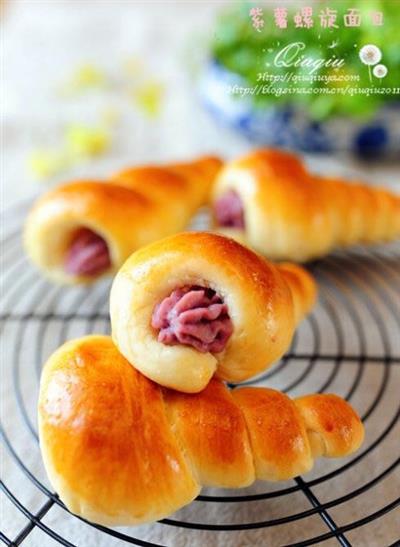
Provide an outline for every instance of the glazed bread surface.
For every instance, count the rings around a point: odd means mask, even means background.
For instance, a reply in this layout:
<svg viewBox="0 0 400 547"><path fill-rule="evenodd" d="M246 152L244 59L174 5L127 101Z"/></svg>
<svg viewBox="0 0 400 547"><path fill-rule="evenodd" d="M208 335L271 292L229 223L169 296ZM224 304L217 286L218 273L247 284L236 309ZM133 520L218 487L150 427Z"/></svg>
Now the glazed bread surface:
<svg viewBox="0 0 400 547"><path fill-rule="evenodd" d="M117 173L107 181L84 180L72 182L50 191L37 201L29 214L25 225L24 240L27 253L35 264L50 278L60 283L90 283L100 275L72 274L66 271L64 261L66 254L77 231L83 228L89 229L105 241L110 257L110 267L100 274L105 276L115 272L133 251L152 241L184 229L195 211L207 201L211 187L221 163L218 158L209 157L185 164L131 168Z"/></svg>
<svg viewBox="0 0 400 547"><path fill-rule="evenodd" d="M303 262L327 254L337 247L361 243L375 243L393 240L400 237L400 197L382 188L376 188L362 183L316 176L308 171L301 160L293 154L279 150L265 149L256 151L226 164L218 176L213 193L214 210L219 199L227 193L233 191L239 197L243 210L244 228L219 227L216 216L214 222L217 229L247 244L272 260L290 260Z"/></svg>
<svg viewBox="0 0 400 547"><path fill-rule="evenodd" d="M118 351L110 338L105 336L88 336L65 344L52 355L43 369L39 400L39 437L45 467L51 483L69 510L84 518L103 525L135 525L166 517L195 498L203 486L236 488L250 485L256 479L276 481L288 479L310 470L316 456L338 457L350 455L361 445L364 433L361 421L349 404L335 395L310 395L292 400L285 395L272 389L256 388L237 388L231 392L219 381L214 378L200 394L187 394L166 390L149 380L128 363Z"/></svg>
<svg viewBox="0 0 400 547"><path fill-rule="evenodd" d="M50 357L43 370L40 389L39 408L39 422L40 444L44 462L51 483L71 511L92 521L110 525L135 524L159 519L191 501L199 493L199 487L192 474L167 421L162 393L159 387L146 379L129 366L108 337L90 336L65 344Z"/></svg>
<svg viewBox="0 0 400 547"><path fill-rule="evenodd" d="M288 349L297 324L312 307L316 297L316 288L314 280L303 268L293 265L276 266L233 240L220 235L204 232L188 232L166 238L141 249L133 254L124 264L114 279L110 297L110 309L113 339L122 354L144 374L153 380L165 386L186 392L197 392L204 388L215 373L221 379L233 382L245 380L270 366ZM165 345L158 340L156 331L152 326L152 315L158 304L176 289L185 286L200 286L214 290L226 304L233 327L233 332L223 350L219 352L201 352L187 345Z"/></svg>

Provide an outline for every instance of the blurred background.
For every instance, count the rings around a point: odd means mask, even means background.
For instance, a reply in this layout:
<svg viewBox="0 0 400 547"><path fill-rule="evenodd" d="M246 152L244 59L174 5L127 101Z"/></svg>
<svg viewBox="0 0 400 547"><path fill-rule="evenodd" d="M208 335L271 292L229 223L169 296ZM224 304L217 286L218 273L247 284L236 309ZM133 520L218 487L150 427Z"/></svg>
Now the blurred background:
<svg viewBox="0 0 400 547"><path fill-rule="evenodd" d="M106 534L68 515L40 486L47 483L35 436L37 390L41 363L60 342L87 332L108 332L108 285L98 283L89 289L50 287L38 272L29 267L21 247L21 226L32 197L55 185L74 178L102 178L132 164L187 159L207 152L231 158L261 144L287 147L301 151L310 167L326 175L342 175L400 189L400 113L395 96L380 94L369 97L319 94L244 96L229 94L229 87L252 88L281 47L301 38L312 58L334 56L346 59L343 71L321 66L316 75L360 76L360 86L379 88L400 85L400 0L313 0L263 0L253 3L225 0L138 1L128 0L1 0L1 167L2 189L1 207L10 210L3 218L5 272L2 349L2 416L10 445L1 459L7 486L23 506L50 528L46 533L4 497L3 532L16 543L34 547L55 546L51 531L60 535L64 545L107 547L120 546L122 541L115 530ZM317 317L305 325L296 341L297 360L285 359L267 385L290 391L291 396L327 389L349 398L368 422L365 452L354 467L335 460L319 461L307 480L317 479L307 497L294 484L257 484L246 492L256 496L249 502L193 503L173 517L181 526L160 524L120 530L129 543L200 547L241 547L292 544L328 534L331 518L340 526L362 520L375 512L379 516L345 534L348 539L330 537L323 545L381 546L398 544L398 512L385 509L399 494L399 482L393 462L398 452L399 426L399 373L398 254L384 248L380 254L359 254L325 261L315 270L324 288ZM362 25L343 29L343 15L353 8L362 9ZM338 28L320 28L320 11L336 10ZM274 8L287 8L288 28L277 29ZM313 7L314 27L295 27L294 19L305 24L303 8ZM359 55L364 45L372 45L372 65L366 65ZM251 7L262 7L262 25L257 29L250 14ZM331 505L328 514L313 511L314 497ZM383 13L383 25L373 25L370 12ZM308 89L317 89L324 84L319 80L300 83ZM369 74L381 63L388 69L379 77ZM238 527L235 531L212 531L217 524ZM296 77L309 73L302 67L289 68ZM225 493L210 489L204 494L219 497ZM281 89L289 89L293 82L279 82ZM285 70L274 67L273 75L285 75ZM283 487L290 496L274 494ZM24 200L25 207L10 207ZM315 359L320 350L326 359ZM265 529L256 524L265 520Z"/></svg>
<svg viewBox="0 0 400 547"><path fill-rule="evenodd" d="M227 91L231 85L254 86L258 75L282 45L298 40L305 41L308 54L316 57L332 55L346 59L343 75L360 74L360 86L370 86L368 68L360 62L359 51L363 44L377 44L388 72L384 78L373 78L373 86L393 86L400 83L399 10L397 0L366 0L355 4L362 9L363 18L360 27L343 28L343 16L352 4L348 0L327 2L297 2L294 7L288 2L175 1L170 2L9 0L2 3L1 27L2 41L2 97L3 207L44 190L49 186L76 177L103 177L130 164L188 158L203 153L216 153L228 158L261 144L301 149L316 169L369 179L375 182L394 183L398 179L400 150L400 111L394 95L357 96L297 95L234 96ZM304 4L313 6L315 22L312 28L296 28L294 18ZM337 11L338 28L321 28L319 12L328 5ZM288 28L279 30L275 25L274 8L287 5ZM262 6L264 26L256 30L248 13L253 6ZM383 25L373 25L370 13L383 12ZM300 84L315 88L326 84L317 81ZM301 67L290 69L298 76L309 71ZM359 156L376 159L373 164L360 162ZM326 75L334 70L322 67L315 74ZM274 68L276 75L288 70Z"/></svg>

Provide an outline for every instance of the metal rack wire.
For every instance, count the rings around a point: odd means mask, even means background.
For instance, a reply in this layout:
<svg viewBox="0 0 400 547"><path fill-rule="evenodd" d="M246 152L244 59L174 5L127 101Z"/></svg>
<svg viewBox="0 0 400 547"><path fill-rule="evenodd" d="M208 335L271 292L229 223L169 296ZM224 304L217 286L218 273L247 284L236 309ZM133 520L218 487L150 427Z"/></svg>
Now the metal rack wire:
<svg viewBox="0 0 400 547"><path fill-rule="evenodd" d="M310 266L320 283L320 304L301 327L288 354L271 370L248 383L254 385L273 385L294 396L301 393L335 391L353 403L360 410L367 432L367 441L359 452L346 460L318 466L312 474L275 487L265 483L237 492L218 490L206 492L196 499L197 512L166 519L153 526L178 529L190 540L192 532L205 531L211 534L241 532L241 542L249 533L247 545L255 545L251 539L252 530L265 530L265 545L270 545L269 534L275 527L285 528L290 545L299 547L334 540L342 546L352 546L352 533L385 520L388 533L379 545L395 545L399 538L389 534L400 520L398 488L394 487L394 496L389 497L400 461L399 432L400 404L398 387L393 391L394 382L400 378L400 248L395 245L367 251L358 250L319 261ZM0 531L0 541L9 546L22 545L38 529L58 543L70 547L76 545L73 537L66 537L47 521L47 517L57 506L65 519L80 522L121 542L145 547L165 545L143 539L133 528L122 531L92 524L71 514L47 484L42 470L35 419L35 404L42 363L52 350L68 338L92 332L109 332L107 306L109 283L102 283L88 289L52 287L30 266L21 249L21 224L26 213L27 203L8 211L3 223L8 228L3 238L2 274L3 278L1 325L4 353L2 378L16 411L3 416L1 435L15 473L23 475L28 489L41 498L40 507L33 509L8 482L8 476L1 484L2 492L24 517L20 529L11 537ZM315 518L320 519L320 531L298 541L296 523L301 522L307 535L308 523ZM345 519L350 506L358 515L349 522ZM30 461L25 461L26 445L29 445ZM301 510L297 510L299 495L303 497ZM219 521L219 509L225 509ZM205 519L193 519L194 513ZM230 517L229 507L235 508ZM382 496L382 484L386 493Z"/></svg>

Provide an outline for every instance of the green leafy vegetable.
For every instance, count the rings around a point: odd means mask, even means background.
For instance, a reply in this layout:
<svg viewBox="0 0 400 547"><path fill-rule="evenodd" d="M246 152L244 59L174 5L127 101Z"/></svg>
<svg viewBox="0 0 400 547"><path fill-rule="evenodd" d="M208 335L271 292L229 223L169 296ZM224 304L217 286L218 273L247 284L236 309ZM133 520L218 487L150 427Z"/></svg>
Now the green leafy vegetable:
<svg viewBox="0 0 400 547"><path fill-rule="evenodd" d="M287 68L274 66L273 59L280 49L293 42L303 42L306 46L303 52L307 57L324 58L335 56L346 60L342 68L323 67L314 72L315 75L327 75L360 76L358 81L327 82L323 81L279 83L279 87L290 86L318 88L348 86L362 88L400 88L400 7L398 2L385 0L367 0L362 3L351 0L336 2L299 3L288 9L288 26L285 30L277 28L274 19L274 5L261 1L257 3L242 2L224 9L218 18L211 48L213 58L227 69L241 76L248 86L256 86L259 72L267 72L274 75L284 74L289 71L297 75L307 74L307 69L300 67ZM383 105L400 99L400 95L383 93L374 95L359 94L352 96L348 94L316 94L294 94L277 96L270 94L252 96L255 105L260 107L289 104L294 107L305 108L313 119L322 120L335 115L343 115L366 119L371 117ZM370 80L368 67L360 61L359 51L365 44L375 44L382 51L382 61L388 68L388 74L381 80L374 77ZM308 3L313 6L314 27L310 28L295 28L293 15ZM321 10L329 6L337 11L337 28L321 28L319 15ZM264 27L258 32L253 27L249 11L253 6L262 7L264 14ZM359 9L361 17L361 25L356 27L345 27L343 18L350 8ZM383 26L374 26L371 12L383 12Z"/></svg>

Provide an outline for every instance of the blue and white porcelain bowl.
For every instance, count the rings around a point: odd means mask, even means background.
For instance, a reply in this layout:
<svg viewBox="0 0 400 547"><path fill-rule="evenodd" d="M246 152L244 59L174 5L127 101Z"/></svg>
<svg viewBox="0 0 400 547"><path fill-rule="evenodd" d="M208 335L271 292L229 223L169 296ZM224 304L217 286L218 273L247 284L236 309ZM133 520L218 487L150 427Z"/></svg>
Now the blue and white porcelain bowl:
<svg viewBox="0 0 400 547"><path fill-rule="evenodd" d="M214 60L209 62L201 80L200 90L202 102L217 121L236 130L249 140L260 145L283 147L308 152L326 152L345 151L368 157L375 156L381 157L388 156L400 157L400 103L395 103L380 110L372 120L362 122L344 117L335 117L321 123L311 120L305 111L298 108L282 107L261 108L253 106L251 98L235 96L228 91L231 86L246 86L240 76L228 70Z"/></svg>

